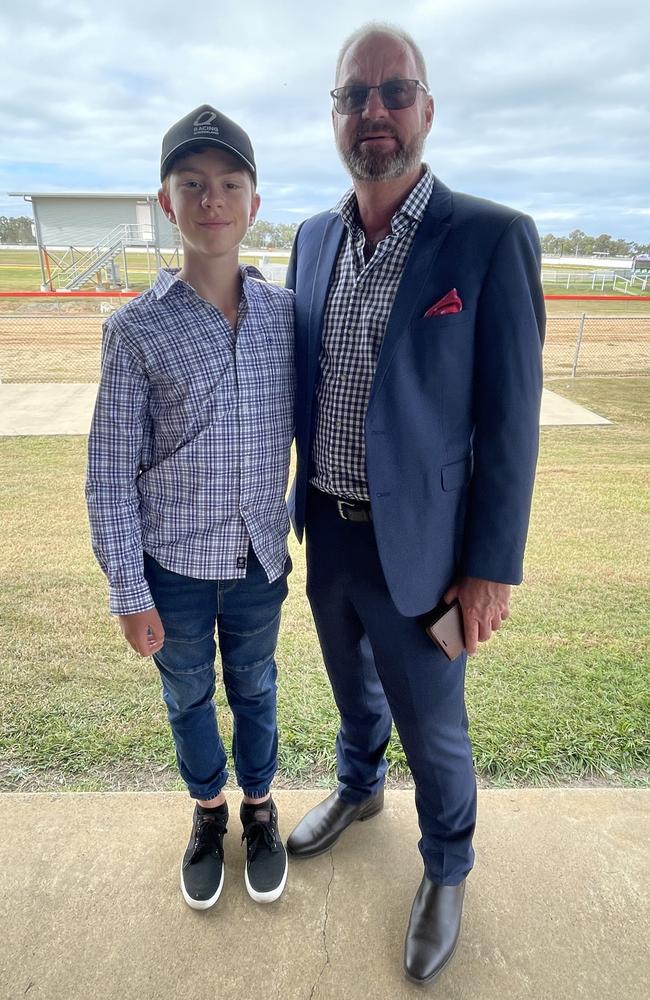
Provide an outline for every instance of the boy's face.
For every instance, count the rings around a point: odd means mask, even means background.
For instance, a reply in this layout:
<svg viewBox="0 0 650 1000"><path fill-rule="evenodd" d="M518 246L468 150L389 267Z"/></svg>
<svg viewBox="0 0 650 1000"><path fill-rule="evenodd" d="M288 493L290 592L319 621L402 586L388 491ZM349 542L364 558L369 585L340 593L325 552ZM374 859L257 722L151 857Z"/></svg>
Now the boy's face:
<svg viewBox="0 0 650 1000"><path fill-rule="evenodd" d="M236 158L224 151L214 148L208 148L179 158L173 165L165 186L158 194L160 204L167 217L178 226L182 236L184 251L211 257L217 257L236 251L254 220L261 200L254 190L252 177Z"/></svg>

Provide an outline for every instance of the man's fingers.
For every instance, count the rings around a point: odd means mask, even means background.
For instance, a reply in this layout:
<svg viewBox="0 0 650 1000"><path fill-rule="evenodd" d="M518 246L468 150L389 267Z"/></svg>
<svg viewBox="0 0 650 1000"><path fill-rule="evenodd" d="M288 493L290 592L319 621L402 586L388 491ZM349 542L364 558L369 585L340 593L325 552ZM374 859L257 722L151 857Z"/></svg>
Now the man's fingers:
<svg viewBox="0 0 650 1000"><path fill-rule="evenodd" d="M486 620L471 616L464 616L464 626L467 652L471 655L476 653L478 644L489 640L494 632L500 628L501 624L501 618L488 619Z"/></svg>
<svg viewBox="0 0 650 1000"><path fill-rule="evenodd" d="M488 641L491 636L492 632L491 622L488 620L480 620L478 624L478 638L480 642Z"/></svg>
<svg viewBox="0 0 650 1000"><path fill-rule="evenodd" d="M459 588L457 584L453 584L443 595L443 600L446 604L450 604L458 595Z"/></svg>
<svg viewBox="0 0 650 1000"><path fill-rule="evenodd" d="M479 633L479 624L477 620L473 618L469 618L464 615L464 627L466 648L469 655L475 655L477 648Z"/></svg>

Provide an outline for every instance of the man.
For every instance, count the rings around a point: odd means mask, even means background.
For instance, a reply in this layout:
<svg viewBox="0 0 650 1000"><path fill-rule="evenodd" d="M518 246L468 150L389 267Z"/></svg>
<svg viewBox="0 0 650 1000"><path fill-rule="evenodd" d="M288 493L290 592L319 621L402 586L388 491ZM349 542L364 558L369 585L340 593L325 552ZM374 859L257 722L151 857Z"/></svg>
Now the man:
<svg viewBox="0 0 650 1000"><path fill-rule="evenodd" d="M332 117L337 147L354 183L334 213L324 213L305 222L297 234L287 284L296 291L297 439L298 460L293 515L299 538L306 529L309 598L341 721L337 742L338 790L304 817L287 841L294 857L312 857L330 848L353 821L369 819L383 808L384 754L394 719L415 782L424 876L412 908L405 944L405 971L416 982L430 982L451 959L459 934L465 879L472 866L476 793L463 692L465 655L450 662L431 642L417 618L441 601L459 597L468 653L474 653L508 615L510 585L520 582L537 451L544 310L539 277L539 243L532 220L510 209L448 190L420 159L434 116L422 54L410 37L388 26L368 25L345 41L338 60Z"/></svg>

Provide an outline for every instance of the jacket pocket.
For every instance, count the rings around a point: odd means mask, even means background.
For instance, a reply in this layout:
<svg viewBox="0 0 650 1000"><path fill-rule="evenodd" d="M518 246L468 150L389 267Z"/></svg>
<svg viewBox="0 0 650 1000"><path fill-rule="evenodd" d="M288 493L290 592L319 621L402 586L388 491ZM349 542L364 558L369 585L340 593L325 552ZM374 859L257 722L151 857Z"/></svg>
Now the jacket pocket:
<svg viewBox="0 0 650 1000"><path fill-rule="evenodd" d="M423 334L432 336L464 331L471 328L474 322L474 316L469 310L454 314L449 314L444 316L422 317L412 321L411 328L415 334Z"/></svg>
<svg viewBox="0 0 650 1000"><path fill-rule="evenodd" d="M447 492L458 490L470 482L472 471L472 456L469 455L462 459L446 465L441 468L441 477L442 489Z"/></svg>

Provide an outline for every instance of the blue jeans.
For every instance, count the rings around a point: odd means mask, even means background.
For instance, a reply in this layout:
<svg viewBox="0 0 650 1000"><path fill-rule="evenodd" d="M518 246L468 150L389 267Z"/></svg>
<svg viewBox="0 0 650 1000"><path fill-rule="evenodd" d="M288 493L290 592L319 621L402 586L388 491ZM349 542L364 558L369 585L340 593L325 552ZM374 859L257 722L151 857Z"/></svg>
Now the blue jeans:
<svg viewBox="0 0 650 1000"><path fill-rule="evenodd" d="M276 679L275 649L279 630L281 606L288 592L287 577L292 565L288 558L283 575L271 584L250 545L246 578L220 581L200 580L170 572L145 552L143 569L165 630L165 643L154 659L159 670L181 776L194 799L209 799L218 795L227 781L226 755L218 729L214 704L215 680L216 632L221 656L225 692L233 715L232 751L238 783L246 796L258 798L267 795L277 764Z"/></svg>

